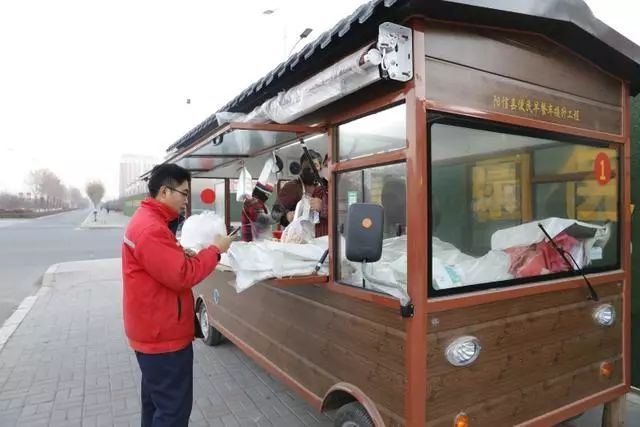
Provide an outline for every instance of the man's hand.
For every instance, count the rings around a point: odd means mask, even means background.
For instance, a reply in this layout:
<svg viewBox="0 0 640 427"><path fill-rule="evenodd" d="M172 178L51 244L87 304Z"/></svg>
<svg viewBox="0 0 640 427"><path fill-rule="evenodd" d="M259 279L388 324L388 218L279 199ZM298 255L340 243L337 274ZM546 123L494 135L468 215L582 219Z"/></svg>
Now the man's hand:
<svg viewBox="0 0 640 427"><path fill-rule="evenodd" d="M190 258L196 256L197 254L194 250L187 248L183 248L185 255Z"/></svg>
<svg viewBox="0 0 640 427"><path fill-rule="evenodd" d="M322 206L322 199L318 198L311 198L310 201L310 208L318 212L321 212Z"/></svg>
<svg viewBox="0 0 640 427"><path fill-rule="evenodd" d="M294 219L295 213L294 211L290 211L288 212L287 213L287 220L290 224Z"/></svg>
<svg viewBox="0 0 640 427"><path fill-rule="evenodd" d="M220 253L226 253L229 248L233 240L232 237L226 236L219 236L219 235L214 238L214 242L213 245L217 247Z"/></svg>

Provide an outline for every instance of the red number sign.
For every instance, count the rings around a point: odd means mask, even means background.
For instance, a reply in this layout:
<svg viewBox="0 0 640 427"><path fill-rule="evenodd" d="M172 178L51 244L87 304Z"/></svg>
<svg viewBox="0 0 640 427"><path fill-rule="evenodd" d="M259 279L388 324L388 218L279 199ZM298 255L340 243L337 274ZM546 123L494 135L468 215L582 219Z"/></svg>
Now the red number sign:
<svg viewBox="0 0 640 427"><path fill-rule="evenodd" d="M610 181L611 177L611 163L609 158L606 153L600 152L596 157L594 164L594 171L595 177L597 181L600 185L605 185Z"/></svg>

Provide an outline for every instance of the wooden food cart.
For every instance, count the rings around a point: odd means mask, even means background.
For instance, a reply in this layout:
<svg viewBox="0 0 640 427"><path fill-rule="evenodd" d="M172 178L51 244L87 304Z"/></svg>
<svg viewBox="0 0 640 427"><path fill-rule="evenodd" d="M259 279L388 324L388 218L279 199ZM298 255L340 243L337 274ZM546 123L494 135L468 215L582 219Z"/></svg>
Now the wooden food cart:
<svg viewBox="0 0 640 427"><path fill-rule="evenodd" d="M630 388L630 277L629 98L640 89L640 49L594 17L583 1L381 0L367 3L239 95L219 111L236 115L213 115L171 147L167 160L192 170L195 186L217 188L217 212L225 212L228 226L240 219L231 215L235 184L241 164L256 178L264 161L275 153L285 163L280 180L296 179L287 168L302 152L299 141L329 157L328 213L328 265L326 274L266 279L239 293L234 289L235 272L223 268L193 289L209 345L226 338L321 411L336 411L336 426L551 426L604 403L607 425L621 425L621 400ZM381 259L364 265L345 254L345 225L354 206L381 205L384 222Z"/></svg>

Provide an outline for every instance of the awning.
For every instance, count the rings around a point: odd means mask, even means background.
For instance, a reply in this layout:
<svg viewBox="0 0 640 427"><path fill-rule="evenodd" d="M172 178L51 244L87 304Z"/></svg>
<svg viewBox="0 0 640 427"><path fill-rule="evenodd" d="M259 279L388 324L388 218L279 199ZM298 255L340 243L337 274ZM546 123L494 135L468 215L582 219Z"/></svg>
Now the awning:
<svg viewBox="0 0 640 427"><path fill-rule="evenodd" d="M253 157L269 152L296 141L326 132L326 128L321 126L312 126L285 124L241 123L231 122L218 127L207 137L185 150L168 157L163 163L174 163L194 173L209 171L236 160ZM150 174L149 170L141 177L146 180Z"/></svg>

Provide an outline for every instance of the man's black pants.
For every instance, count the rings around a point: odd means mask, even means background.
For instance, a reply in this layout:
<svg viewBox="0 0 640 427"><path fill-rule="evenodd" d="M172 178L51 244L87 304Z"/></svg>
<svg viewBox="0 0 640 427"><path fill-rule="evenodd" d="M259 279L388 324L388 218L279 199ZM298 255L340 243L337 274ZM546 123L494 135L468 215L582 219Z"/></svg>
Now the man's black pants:
<svg viewBox="0 0 640 427"><path fill-rule="evenodd" d="M176 352L157 354L147 354L136 352L136 356L142 373L141 390L142 416L142 427L187 427L192 408L193 394L193 349L191 343L185 348Z"/></svg>

